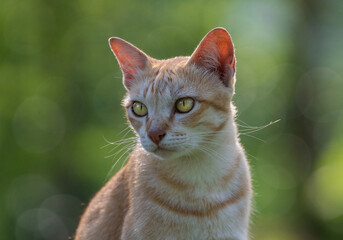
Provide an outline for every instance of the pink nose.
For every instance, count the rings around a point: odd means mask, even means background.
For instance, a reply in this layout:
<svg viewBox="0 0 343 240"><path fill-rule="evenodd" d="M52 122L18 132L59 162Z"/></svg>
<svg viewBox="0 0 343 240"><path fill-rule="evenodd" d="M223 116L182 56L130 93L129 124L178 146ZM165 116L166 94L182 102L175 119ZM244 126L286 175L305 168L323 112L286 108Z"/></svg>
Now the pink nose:
<svg viewBox="0 0 343 240"><path fill-rule="evenodd" d="M165 137L166 133L166 132L160 129L155 129L153 130L149 130L148 133L149 138L157 145L158 145L161 140Z"/></svg>

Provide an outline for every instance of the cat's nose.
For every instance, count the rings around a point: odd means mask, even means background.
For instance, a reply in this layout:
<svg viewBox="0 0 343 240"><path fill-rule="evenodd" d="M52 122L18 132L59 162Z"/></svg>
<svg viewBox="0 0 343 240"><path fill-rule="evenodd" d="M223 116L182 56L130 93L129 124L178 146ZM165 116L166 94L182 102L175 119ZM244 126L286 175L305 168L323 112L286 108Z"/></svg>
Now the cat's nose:
<svg viewBox="0 0 343 240"><path fill-rule="evenodd" d="M161 140L165 137L166 133L164 130L159 129L155 129L153 130L149 130L148 133L149 138L157 145L158 145Z"/></svg>

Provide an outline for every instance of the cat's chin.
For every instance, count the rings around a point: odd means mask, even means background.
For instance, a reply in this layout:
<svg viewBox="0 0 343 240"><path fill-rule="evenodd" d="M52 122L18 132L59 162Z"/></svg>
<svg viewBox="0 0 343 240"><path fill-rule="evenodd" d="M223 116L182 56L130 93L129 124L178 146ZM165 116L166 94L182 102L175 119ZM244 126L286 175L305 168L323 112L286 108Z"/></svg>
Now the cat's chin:
<svg viewBox="0 0 343 240"><path fill-rule="evenodd" d="M179 157L183 155L180 151L169 149L159 147L152 151L148 151L150 154L157 158L161 160L171 160Z"/></svg>
<svg viewBox="0 0 343 240"><path fill-rule="evenodd" d="M177 152L176 151L160 148L156 148L153 152L149 152L153 155L159 159L162 160L172 159L174 154L175 156Z"/></svg>

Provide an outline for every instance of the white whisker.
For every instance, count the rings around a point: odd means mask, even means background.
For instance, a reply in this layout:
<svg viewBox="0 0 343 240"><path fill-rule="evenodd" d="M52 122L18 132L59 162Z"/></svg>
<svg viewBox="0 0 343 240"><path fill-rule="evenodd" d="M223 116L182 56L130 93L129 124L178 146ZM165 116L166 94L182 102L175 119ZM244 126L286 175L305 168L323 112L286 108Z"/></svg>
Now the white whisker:
<svg viewBox="0 0 343 240"><path fill-rule="evenodd" d="M122 158L123 156L133 149L136 145L135 143L134 145L130 145L124 152L116 161L111 168L106 176L105 181L107 181L110 175L117 164ZM120 152L122 152L123 149L120 150L120 151L116 153L116 155ZM113 158L114 160L115 155ZM122 166L121 167L122 169Z"/></svg>
<svg viewBox="0 0 343 240"><path fill-rule="evenodd" d="M113 158L121 152L126 149L136 145L136 142L132 142L134 143L129 143L129 145L122 146L124 147L120 149L116 152L115 153L105 157L106 158L108 158L113 157Z"/></svg>
<svg viewBox="0 0 343 240"><path fill-rule="evenodd" d="M244 122L238 119L235 120L242 122L245 125L238 124L237 122L237 126L241 127L242 128L246 128L242 130L246 131L253 130L259 131L257 130L261 130L267 127L279 122L282 119L274 120L276 121L271 121L271 122L265 125L259 126L250 126Z"/></svg>
<svg viewBox="0 0 343 240"><path fill-rule="evenodd" d="M126 131L129 132L131 131L131 128L129 124L126 128L125 128L120 132L119 132L118 136L124 132Z"/></svg>
<svg viewBox="0 0 343 240"><path fill-rule="evenodd" d="M116 141L112 142L106 141L109 143L104 146L100 148L102 149L111 145L116 145L120 144L129 140L129 141L136 140L139 138L135 136L136 137L125 138L127 139L123 139Z"/></svg>
<svg viewBox="0 0 343 240"><path fill-rule="evenodd" d="M126 145L127 144L137 143L137 140L136 139L132 139L127 141L126 141L119 144L109 151L108 153L111 153L112 152L120 146L123 145L124 148Z"/></svg>
<svg viewBox="0 0 343 240"><path fill-rule="evenodd" d="M262 142L266 143L266 141L255 136L254 136L247 134L243 134L245 133L239 135L246 136L253 138Z"/></svg>

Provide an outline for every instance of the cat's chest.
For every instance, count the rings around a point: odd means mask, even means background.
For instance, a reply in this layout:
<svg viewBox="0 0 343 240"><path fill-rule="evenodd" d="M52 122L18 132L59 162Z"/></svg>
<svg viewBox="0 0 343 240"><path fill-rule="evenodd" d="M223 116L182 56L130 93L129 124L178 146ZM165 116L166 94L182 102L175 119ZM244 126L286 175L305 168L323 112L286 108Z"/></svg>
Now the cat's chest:
<svg viewBox="0 0 343 240"><path fill-rule="evenodd" d="M203 212L195 212L194 210L184 211L182 207L174 209L166 209L166 206L159 206L154 203L147 202L141 206L144 207L140 214L136 215L133 226L137 234L142 239L185 239L189 240L196 239L246 239L246 231L244 217L242 214L243 208L245 204L241 203L234 206L228 206L212 213L208 215Z"/></svg>
<svg viewBox="0 0 343 240"><path fill-rule="evenodd" d="M245 210L249 197L245 190L241 190L244 186L231 185L224 189L219 188L211 191L211 190L204 188L189 190L180 188L171 192L171 187L159 188L158 190L150 188L145 189L147 194L138 195L136 204L140 207L133 210L134 228L140 236L147 236L141 239L236 239L244 239L245 234L246 210Z"/></svg>

